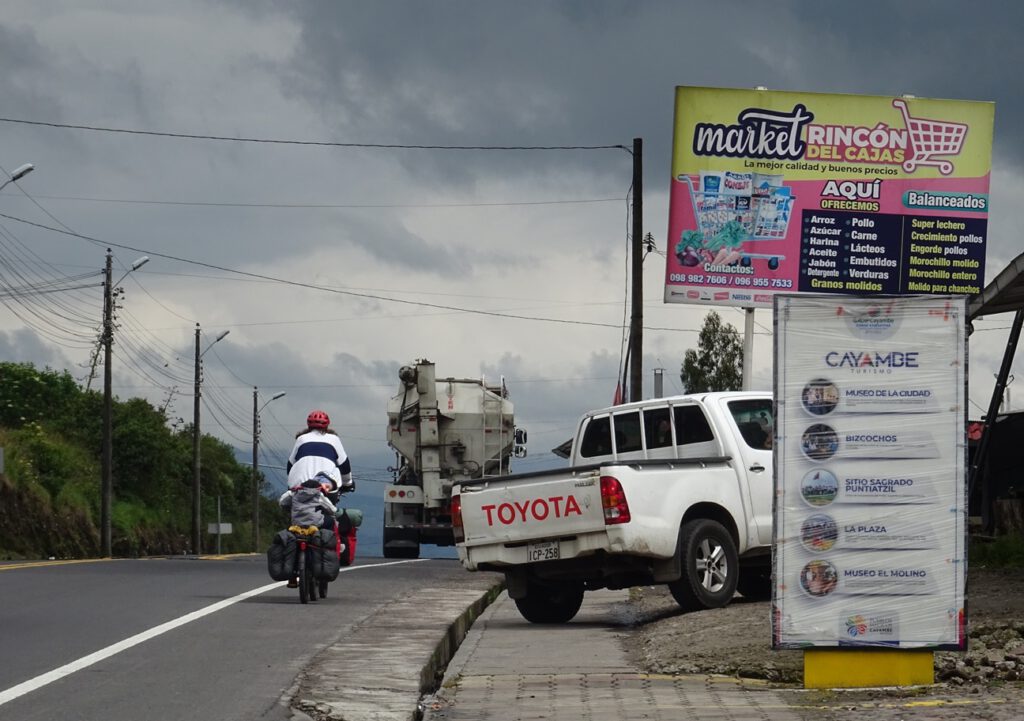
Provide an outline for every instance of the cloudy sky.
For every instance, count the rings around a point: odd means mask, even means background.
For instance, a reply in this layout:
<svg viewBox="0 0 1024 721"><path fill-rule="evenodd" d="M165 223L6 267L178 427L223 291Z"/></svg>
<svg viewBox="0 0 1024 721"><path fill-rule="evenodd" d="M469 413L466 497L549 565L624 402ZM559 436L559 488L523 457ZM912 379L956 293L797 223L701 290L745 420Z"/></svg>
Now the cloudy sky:
<svg viewBox="0 0 1024 721"><path fill-rule="evenodd" d="M109 246L118 278L143 254L152 260L124 280L112 368L118 397L143 396L190 422L195 323L202 324L204 357L203 429L247 452L252 440L252 386L259 386L261 404L279 391L288 394L263 410L263 466L279 465L310 408L328 410L369 493L393 459L384 442L386 400L397 390L396 368L418 357L435 361L439 375L505 379L516 405L516 422L530 432L530 455L514 467L521 472L554 464L549 449L569 437L581 412L610 403L620 366L627 293L631 156L619 147L644 139L644 228L658 244L644 265L644 386L651 395L654 369L665 368L665 392L681 392L677 370L709 307L662 304L675 86L686 85L894 95L996 101L987 281L1017 255L1024 174L1020 82L1024 7L1016 2L824 2L422 1L346 2L7 0L0 21L0 167L8 174L27 161L37 170L1 191L0 257L6 293L0 294L0 358L66 369L86 383L103 301L96 274L73 283L88 286L26 298L17 288L100 271ZM985 410L1011 318L981 321L971 343L971 416ZM754 353L755 387L771 388L771 312L758 310ZM296 142L246 142L61 128L47 124ZM718 307L725 320L743 329L742 311ZM574 150L499 150L494 147L585 146ZM371 146L488 146L485 150Z"/></svg>

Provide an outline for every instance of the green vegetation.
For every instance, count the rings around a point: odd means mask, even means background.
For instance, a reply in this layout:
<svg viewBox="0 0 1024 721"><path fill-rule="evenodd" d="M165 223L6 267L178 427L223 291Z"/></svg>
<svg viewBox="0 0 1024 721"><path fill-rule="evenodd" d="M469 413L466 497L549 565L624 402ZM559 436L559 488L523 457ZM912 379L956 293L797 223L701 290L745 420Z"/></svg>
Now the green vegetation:
<svg viewBox="0 0 1024 721"><path fill-rule="evenodd" d="M1024 537L1017 535L1007 535L984 541L972 539L969 549L969 565L987 568L1024 568Z"/></svg>
<svg viewBox="0 0 1024 721"><path fill-rule="evenodd" d="M711 391L738 390L742 388L743 345L738 332L732 325L723 322L721 317L713 311L707 314L698 338L698 349L686 349L680 371L680 380L687 393L701 393Z"/></svg>
<svg viewBox="0 0 1024 721"><path fill-rule="evenodd" d="M3 449L5 472L0 477L0 558L79 557L99 555L99 543L102 430L102 394L82 389L66 371L40 370L29 364L0 363L0 445ZM112 544L114 556L185 553L191 551L192 427L175 430L168 425L166 415L143 399L114 400L112 419ZM221 538L221 552L251 551L252 469L237 462L232 447L206 434L201 439L202 528L216 520L218 496L222 523L233 523L233 533ZM268 520L259 549L267 544L279 511L272 500L261 498L261 517ZM215 538L204 537L205 552L215 548Z"/></svg>

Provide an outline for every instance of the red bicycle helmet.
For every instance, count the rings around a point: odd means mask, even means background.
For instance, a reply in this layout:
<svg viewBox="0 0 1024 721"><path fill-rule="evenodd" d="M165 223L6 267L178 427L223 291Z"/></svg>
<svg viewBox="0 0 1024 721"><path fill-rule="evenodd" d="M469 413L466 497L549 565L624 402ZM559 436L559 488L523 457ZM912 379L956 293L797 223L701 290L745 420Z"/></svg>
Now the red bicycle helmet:
<svg viewBox="0 0 1024 721"><path fill-rule="evenodd" d="M325 430L330 426L330 419L327 413L321 410L314 410L307 416L307 428Z"/></svg>

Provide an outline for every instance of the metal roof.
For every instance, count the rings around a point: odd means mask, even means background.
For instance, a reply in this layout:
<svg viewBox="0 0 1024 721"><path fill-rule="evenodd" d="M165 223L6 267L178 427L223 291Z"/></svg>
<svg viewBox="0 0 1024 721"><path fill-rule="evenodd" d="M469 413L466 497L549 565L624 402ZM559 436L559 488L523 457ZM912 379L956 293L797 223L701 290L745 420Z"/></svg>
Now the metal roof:
<svg viewBox="0 0 1024 721"><path fill-rule="evenodd" d="M998 274L996 278L979 294L972 297L969 302L968 311L968 318L972 320L977 317L1004 312L1018 311L1024 307L1024 254L1021 254Z"/></svg>

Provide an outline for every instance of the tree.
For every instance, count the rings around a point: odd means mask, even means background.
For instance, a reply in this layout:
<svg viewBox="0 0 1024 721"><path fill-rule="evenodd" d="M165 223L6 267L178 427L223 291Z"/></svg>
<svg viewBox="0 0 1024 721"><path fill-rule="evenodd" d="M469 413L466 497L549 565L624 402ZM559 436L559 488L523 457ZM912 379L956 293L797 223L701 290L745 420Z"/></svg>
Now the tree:
<svg viewBox="0 0 1024 721"><path fill-rule="evenodd" d="M721 317L712 310L705 318L703 327L699 334L697 350L691 349L686 350L679 377L687 393L695 393L711 391L740 390L742 386L743 346L737 330L729 324L723 323Z"/></svg>

